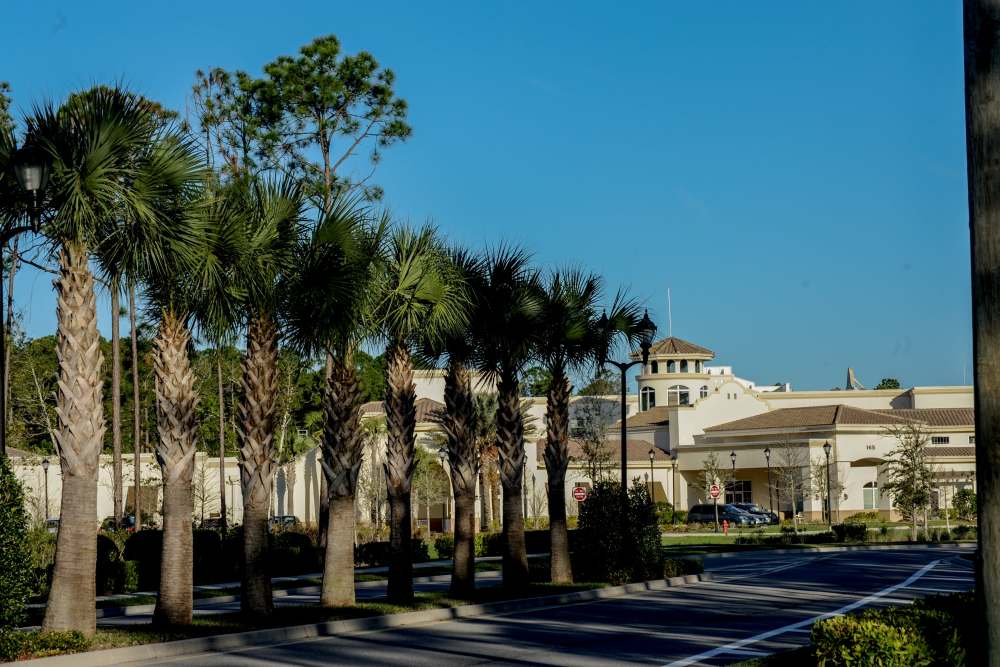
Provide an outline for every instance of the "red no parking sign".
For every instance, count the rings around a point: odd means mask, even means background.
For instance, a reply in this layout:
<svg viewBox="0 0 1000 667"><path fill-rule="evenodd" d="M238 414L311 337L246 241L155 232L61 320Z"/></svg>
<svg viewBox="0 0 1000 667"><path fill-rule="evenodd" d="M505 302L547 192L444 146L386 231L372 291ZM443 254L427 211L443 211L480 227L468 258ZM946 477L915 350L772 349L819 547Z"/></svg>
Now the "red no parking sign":
<svg viewBox="0 0 1000 667"><path fill-rule="evenodd" d="M587 497L587 488L578 486L573 488L572 494L574 499L579 502L585 501Z"/></svg>

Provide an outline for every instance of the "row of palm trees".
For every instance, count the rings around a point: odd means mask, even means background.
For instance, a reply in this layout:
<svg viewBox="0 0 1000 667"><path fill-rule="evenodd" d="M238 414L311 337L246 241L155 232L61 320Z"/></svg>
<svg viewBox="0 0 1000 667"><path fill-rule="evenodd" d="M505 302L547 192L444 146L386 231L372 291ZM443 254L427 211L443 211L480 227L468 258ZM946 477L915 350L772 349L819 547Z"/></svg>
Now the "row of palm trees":
<svg viewBox="0 0 1000 667"><path fill-rule="evenodd" d="M298 183L277 176L243 174L223 181L210 172L198 147L142 98L122 89L100 87L73 96L58 107L43 104L25 119L26 141L46 153L52 165L40 231L58 258L57 305L59 378L56 441L63 477L61 528L43 629L94 632L97 467L105 433L93 266L116 295L123 286L140 291L159 328L153 345L157 426L156 451L163 477L163 546L159 595L153 619L166 625L192 622L192 476L197 434L197 396L190 360L195 336L219 345L241 339L245 344L237 425L244 517L241 610L249 616L269 615L273 606L267 562L269 498L276 466L276 410L278 345L287 345L326 363L322 463L329 507L321 604L328 606L354 603L355 498L364 442L360 413L362 397L354 357L362 346L384 345L386 360L386 471L390 516L389 598L401 603L413 597L410 504L416 422L412 356L447 364L445 406L438 418L446 435L456 507L453 594L466 596L474 592L474 507L480 432L471 378L474 368L497 385L495 434L503 491L504 585L516 589L529 583L521 497L525 454L519 376L529 362L542 362L551 374L545 455L549 475L553 582L571 582L563 488L566 466L571 374L602 358L612 344L634 342L639 307L618 293L605 319L596 314L604 297L600 278L574 269L541 276L523 250L503 246L479 256L447 245L433 228L394 225L387 214L345 194L334 198L325 210L310 209ZM0 212L8 221L24 213L25 204L5 183L7 169L0 170ZM12 135L0 140L0 160L9 160L14 143Z"/></svg>

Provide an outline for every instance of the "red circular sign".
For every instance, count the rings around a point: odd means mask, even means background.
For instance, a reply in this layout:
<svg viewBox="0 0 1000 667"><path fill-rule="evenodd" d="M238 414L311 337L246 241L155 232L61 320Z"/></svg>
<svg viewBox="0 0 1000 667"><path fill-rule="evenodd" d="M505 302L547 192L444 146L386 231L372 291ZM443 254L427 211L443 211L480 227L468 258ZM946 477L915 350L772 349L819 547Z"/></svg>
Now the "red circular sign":
<svg viewBox="0 0 1000 667"><path fill-rule="evenodd" d="M721 491L719 485L713 484L710 488L710 494L713 499L720 497Z"/></svg>
<svg viewBox="0 0 1000 667"><path fill-rule="evenodd" d="M573 489L572 493L573 497L576 501L581 502L585 501L587 497L587 489L584 487L580 487L578 486Z"/></svg>

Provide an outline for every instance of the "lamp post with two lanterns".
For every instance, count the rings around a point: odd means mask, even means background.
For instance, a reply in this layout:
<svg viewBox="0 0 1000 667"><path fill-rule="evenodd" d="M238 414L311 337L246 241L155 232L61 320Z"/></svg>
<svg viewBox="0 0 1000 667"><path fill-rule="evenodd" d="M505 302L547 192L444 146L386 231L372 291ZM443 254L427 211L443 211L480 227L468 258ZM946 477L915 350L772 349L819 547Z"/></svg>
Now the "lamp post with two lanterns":
<svg viewBox="0 0 1000 667"><path fill-rule="evenodd" d="M599 367L609 363L620 370L621 386L620 424L621 434L620 452L621 458L621 489L623 498L627 499L628 489L627 454L627 407L626 403L627 395L627 370L638 364L645 366L648 362L649 353L655 333L656 327L649 317L647 310L637 328L640 345L641 355L640 359L624 362L620 362L608 359L603 353L599 361ZM610 341L611 335L609 319L605 311L600 320L601 331L605 333L606 339Z"/></svg>

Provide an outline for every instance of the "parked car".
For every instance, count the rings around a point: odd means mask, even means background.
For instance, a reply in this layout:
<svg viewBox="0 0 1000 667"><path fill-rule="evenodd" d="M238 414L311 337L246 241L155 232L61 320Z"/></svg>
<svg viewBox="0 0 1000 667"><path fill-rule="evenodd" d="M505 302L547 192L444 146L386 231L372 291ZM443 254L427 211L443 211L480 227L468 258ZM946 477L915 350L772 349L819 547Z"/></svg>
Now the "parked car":
<svg viewBox="0 0 1000 667"><path fill-rule="evenodd" d="M720 523L725 520L732 525L752 527L758 525L764 521L732 504L718 504L718 519ZM691 507L688 512L687 523L715 523L715 507L711 504L699 504Z"/></svg>
<svg viewBox="0 0 1000 667"><path fill-rule="evenodd" d="M780 519L777 514L766 509L755 503L734 503L735 506L756 516L763 518L765 524L772 525L776 525L780 523Z"/></svg>
<svg viewBox="0 0 1000 667"><path fill-rule="evenodd" d="M121 528L131 532L134 531L134 515L125 515L122 519L122 523ZM106 517L101 524L101 531L115 530L115 521L114 517Z"/></svg>
<svg viewBox="0 0 1000 667"><path fill-rule="evenodd" d="M284 529L297 528L301 525L299 519L293 515L278 515L270 517L270 525L272 529Z"/></svg>

